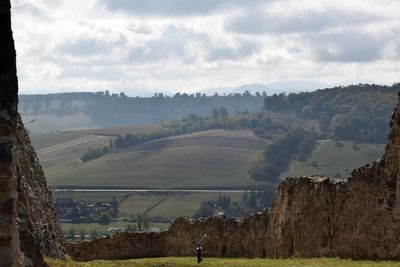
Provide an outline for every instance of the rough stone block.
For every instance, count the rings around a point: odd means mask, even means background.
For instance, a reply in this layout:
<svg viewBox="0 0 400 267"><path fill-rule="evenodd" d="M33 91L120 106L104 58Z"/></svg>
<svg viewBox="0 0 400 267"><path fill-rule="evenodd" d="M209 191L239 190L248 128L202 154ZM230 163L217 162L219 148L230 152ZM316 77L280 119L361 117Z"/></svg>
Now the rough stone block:
<svg viewBox="0 0 400 267"><path fill-rule="evenodd" d="M8 180L13 178L13 175L9 167L9 164L4 164L0 162L0 179L3 180Z"/></svg>
<svg viewBox="0 0 400 267"><path fill-rule="evenodd" d="M11 163L12 161L12 154L13 142L11 141L6 141L8 142L0 143L0 162L7 163Z"/></svg>
<svg viewBox="0 0 400 267"><path fill-rule="evenodd" d="M9 216L13 215L16 211L16 200L12 198L9 199L5 201L0 203L0 214L3 216Z"/></svg>
<svg viewBox="0 0 400 267"><path fill-rule="evenodd" d="M0 247L3 247L10 246L12 242L12 236L8 234L6 235L0 235Z"/></svg>
<svg viewBox="0 0 400 267"><path fill-rule="evenodd" d="M17 190L16 189L17 186L15 182L12 182L8 180L2 180L1 178L2 178L0 174L0 176L0 193L9 191L13 190Z"/></svg>

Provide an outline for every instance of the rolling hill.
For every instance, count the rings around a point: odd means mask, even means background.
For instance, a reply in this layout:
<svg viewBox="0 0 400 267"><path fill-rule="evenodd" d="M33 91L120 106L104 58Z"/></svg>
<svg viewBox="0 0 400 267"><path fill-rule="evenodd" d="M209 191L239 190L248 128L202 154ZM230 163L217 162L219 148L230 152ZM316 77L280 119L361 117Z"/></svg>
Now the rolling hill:
<svg viewBox="0 0 400 267"><path fill-rule="evenodd" d="M35 146L49 182L53 186L119 187L152 188L246 188L256 185L269 187L268 183L256 182L250 179L247 172L252 161L257 158L260 152L269 142L254 135L251 131L241 130L232 131L226 130L212 130L159 139L134 146L114 151L98 159L83 163L79 159L88 148L105 145L118 134L137 133L158 129L159 125L140 126L110 129L98 129L74 132L34 135L32 139ZM338 143L328 140L320 140L317 147L308 160L303 162L294 160L290 165L288 170L281 175L282 179L287 176L320 174L331 176L347 177L353 169L375 160L381 156L384 146L380 145L345 141Z"/></svg>
<svg viewBox="0 0 400 267"><path fill-rule="evenodd" d="M66 138L59 143L38 150L38 154L50 184L54 186L83 186L168 188L211 187L248 187L254 185L269 185L265 183L257 183L248 177L247 171L251 163L268 141L259 138L250 131L242 130L237 131L215 130L195 133L160 139L112 152L98 159L83 163L78 159L88 147L105 144L111 136L95 135L89 131L75 136L75 139ZM34 143L39 144L39 140L44 137L37 136Z"/></svg>
<svg viewBox="0 0 400 267"><path fill-rule="evenodd" d="M319 140L317 147L313 152L310 158L303 162L299 161L292 161L289 167L289 170L283 173L281 177L309 175L322 175L330 177L346 178L349 177L353 169L360 167L368 163L371 163L379 158L383 155L385 144L356 143L352 142L344 141L338 143L331 140Z"/></svg>

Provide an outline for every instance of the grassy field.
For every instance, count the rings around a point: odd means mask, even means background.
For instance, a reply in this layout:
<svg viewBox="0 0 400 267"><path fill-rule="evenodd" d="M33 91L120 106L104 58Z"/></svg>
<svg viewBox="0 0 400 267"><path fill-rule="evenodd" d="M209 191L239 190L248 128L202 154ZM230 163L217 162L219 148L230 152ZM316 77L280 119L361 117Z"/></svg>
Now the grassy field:
<svg viewBox="0 0 400 267"><path fill-rule="evenodd" d="M400 266L400 262L380 261L357 261L334 258L299 259L232 259L228 258L224 259L218 258L207 258L199 266L197 263L195 257L168 257L164 258L155 258L130 260L110 261L75 262L73 261L63 261L47 259L47 261L51 267L89 267L93 266L100 267L113 267L119 266L126 267L130 266L135 267L179 267L202 266L207 266L242 267L244 266L255 267L318 267L387 267Z"/></svg>
<svg viewBox="0 0 400 267"><path fill-rule="evenodd" d="M87 192L83 193L73 192L57 192L53 194L54 198L71 198L75 201L102 202L111 202L114 195L119 203L119 216L118 220L107 225L103 225L96 223L62 223L62 227L64 231L68 231L72 227L78 232L82 229L88 232L95 229L100 232L104 231L111 227L124 227L128 224L132 224L133 222L128 221L138 214L145 214L151 221L158 218L159 221L162 218L170 223L151 223L151 227L163 229L167 229L169 225L176 217L183 216L192 217L199 208L202 201L211 200L217 200L220 193L144 193L140 192L132 193L99 193ZM232 202L240 202L242 198L242 193L226 193L223 195L229 195Z"/></svg>
<svg viewBox="0 0 400 267"><path fill-rule="evenodd" d="M80 162L79 158L82 154L67 146L63 157L56 157L62 154L64 150L51 151L54 146L46 148L47 154L40 150L39 156L50 184L54 185L101 186L109 187L116 186L158 188L199 187L246 187L259 184L248 177L247 171L252 161L267 142L257 137L249 131L236 131L214 130L200 133L184 135L177 137L166 138L115 151L99 159L84 163ZM59 143L56 147L63 147ZM66 154L71 156L67 158Z"/></svg>
<svg viewBox="0 0 400 267"><path fill-rule="evenodd" d="M382 156L384 151L384 145L366 144L355 144L351 142L341 142L342 145L338 145L331 140L322 140L318 142L318 146L309 159L305 162L293 161L287 172L283 173L282 178L289 176L313 175L317 174L331 177L339 175L343 178L349 177L353 169L363 166L367 163L371 163Z"/></svg>
<svg viewBox="0 0 400 267"><path fill-rule="evenodd" d="M82 163L79 158L88 148L93 147L107 145L112 135L144 132L161 127L158 125L149 125L104 129L96 129L73 132L34 135L32 139L35 147L39 148L38 154L50 184L60 186L99 186L110 187L117 186L155 188L214 187L247 187L261 184L250 179L247 172L250 165L267 142L257 137L250 131L213 130L161 139L116 151L93 161ZM288 170L282 174L282 178L289 176L321 174L327 176L335 176L348 177L353 169L359 167L376 159L383 153L384 145L360 144L355 145L351 142L342 142L340 147L330 140L320 140L317 148L306 162L293 161Z"/></svg>
<svg viewBox="0 0 400 267"><path fill-rule="evenodd" d="M145 213L149 218L162 217L171 221L177 217L184 216L192 217L199 208L202 201L211 200L217 200L219 196L219 193L185 193L163 194L135 193L130 195L121 202L119 208L121 217L126 217L140 213ZM242 197L242 193L227 193L230 197L232 202L236 201L239 202Z"/></svg>
<svg viewBox="0 0 400 267"><path fill-rule="evenodd" d="M45 114L35 115L23 115L22 118L25 126L33 133L45 133L57 130L60 131L67 131L74 130L98 128L98 127L86 114L80 113L76 113L74 114L68 115L60 117L56 115Z"/></svg>
<svg viewBox="0 0 400 267"><path fill-rule="evenodd" d="M133 222L117 221L106 225L104 225L96 223L61 223L61 227L64 232L67 233L71 228L75 229L76 233L79 234L81 230L85 231L87 235L91 233L90 232L95 230L99 233L103 233L104 232L110 228L127 228L128 224L133 225ZM167 230L170 224L168 223L154 223L150 222L150 228L157 228L161 230Z"/></svg>
<svg viewBox="0 0 400 267"><path fill-rule="evenodd" d="M35 134L32 135L31 138L32 143L36 150L38 150L60 144L70 141L92 135L102 135L106 136L113 135L123 135L135 133L142 133L155 130L160 128L160 125L156 124L149 125L131 126L112 128L108 128L94 129L74 131L58 132ZM67 149L64 153L68 153Z"/></svg>
<svg viewBox="0 0 400 267"><path fill-rule="evenodd" d="M117 201L120 201L127 193L114 192L110 193L106 192L88 192L90 193L84 192L55 192L54 191L53 196L54 199L59 198L72 198L74 202L78 201L97 202L111 202L114 196L115 196Z"/></svg>

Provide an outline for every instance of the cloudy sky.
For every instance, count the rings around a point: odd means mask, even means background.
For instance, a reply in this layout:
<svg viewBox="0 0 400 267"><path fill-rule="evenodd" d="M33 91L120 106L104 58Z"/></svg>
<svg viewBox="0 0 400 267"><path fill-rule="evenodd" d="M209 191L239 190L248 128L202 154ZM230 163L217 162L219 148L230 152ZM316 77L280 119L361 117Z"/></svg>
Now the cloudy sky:
<svg viewBox="0 0 400 267"><path fill-rule="evenodd" d="M108 89L112 92L125 92L131 96L151 94L155 92L194 92L210 88L220 88L233 87L251 83L266 84L280 81L305 83L311 82L329 85L360 83L392 84L400 81L400 1L392 0L183 0L12 0L13 28L16 43L20 93L46 93L72 91L96 91Z"/></svg>

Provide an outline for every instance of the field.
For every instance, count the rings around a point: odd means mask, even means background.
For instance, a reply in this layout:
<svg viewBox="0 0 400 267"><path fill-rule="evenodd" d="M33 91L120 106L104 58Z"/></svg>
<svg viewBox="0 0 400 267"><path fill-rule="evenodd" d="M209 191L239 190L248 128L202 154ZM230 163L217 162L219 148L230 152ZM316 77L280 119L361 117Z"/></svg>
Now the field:
<svg viewBox="0 0 400 267"><path fill-rule="evenodd" d="M142 133L158 129L160 126L156 124L151 125L129 126L124 127L99 129L95 129L75 131L56 132L37 134L32 134L31 139L32 143L36 150L40 151L41 149L49 147L92 135L109 136L121 135L125 135L129 133ZM65 150L65 154L67 154L71 151Z"/></svg>
<svg viewBox="0 0 400 267"><path fill-rule="evenodd" d="M51 185L160 188L231 187L247 188L258 184L248 178L247 171L252 161L266 143L248 131L236 131L214 130L161 139L117 151L96 160L82 164L79 159L85 148L95 144L107 143L109 136L93 135L95 131L99 131L105 134L112 134L112 130L92 130L60 134L49 134L48 140L59 143L39 149L39 156ZM119 202L119 221L106 226L95 224L63 225L64 230L73 226L76 230L85 229L102 231L112 226L116 227L127 224L123 219L129 219L138 214L144 214L153 221L171 222L177 216L192 216L199 209L201 201L218 199L218 193L175 193L171 194L149 193L87 193L57 192L54 197L71 197L76 201L81 200L94 202L111 201L114 195ZM362 144L355 144L351 142L342 142L338 144L330 140L320 140L310 159L305 162L293 161L288 171L282 174L282 178L288 176L322 174L328 176L348 177L353 169L376 159L383 154L384 145ZM230 194L232 201L240 200L241 194ZM133 129L121 128L117 132L122 134ZM43 142L44 137L35 140ZM137 127L136 131L143 130Z"/></svg>
<svg viewBox="0 0 400 267"><path fill-rule="evenodd" d="M91 232L95 230L100 234L105 233L108 229L113 228L127 228L128 225L133 225L133 223L131 222L117 221L118 222L113 222L107 225L104 225L96 223L82 223L78 224L74 223L61 223L61 228L64 233L68 233L71 228L75 230L77 235L79 235L82 230L84 231L86 235L90 235ZM166 223L154 223L150 222L149 227L152 228L157 228L161 231L163 230L167 230L170 224Z"/></svg>
<svg viewBox="0 0 400 267"><path fill-rule="evenodd" d="M220 188L237 187L247 188L256 185L263 185L250 179L247 172L251 163L267 142L257 137L250 131L241 130L237 131L219 130L213 130L160 139L124 149L115 151L99 159L84 163L80 162L80 156L89 148L107 145L110 139L129 133L139 133L157 129L160 125L148 125L105 129L96 129L71 132L34 135L32 139L34 145L38 150L38 155L43 166L50 185L61 186L88 186L117 187L115 186L154 188L179 188L214 187ZM313 153L311 158L304 162L294 160L287 171L282 174L282 179L289 176L321 174L327 176L344 178L349 176L352 170L376 159L382 155L384 146L371 144L356 144L352 142L345 142L336 143L330 140L319 140L317 149Z"/></svg>
<svg viewBox="0 0 400 267"><path fill-rule="evenodd" d="M257 183L248 177L247 170L253 160L268 142L257 137L250 131L213 130L156 140L113 152L99 159L82 164L79 158L88 147L107 144L111 135L145 131L159 126L153 126L110 129L100 129L75 132L47 134L33 137L36 146L40 147L39 156L47 177L51 185L86 186L152 188L230 188L234 187L247 189L251 186L262 185L268 186L268 183ZM73 227L78 231L82 229L88 231L96 229L101 232L111 227L126 226L135 215L144 213L151 221L164 222L163 227L151 226L165 229L173 219L179 216L192 216L199 208L202 201L218 199L219 193L95 193L57 192L54 197L72 197L74 201L84 200L92 202L111 201L114 195L119 202L119 219L109 225L91 224L63 224L64 232ZM384 146L371 144L357 144L350 142L336 143L330 140L320 140L311 157L305 162L293 161L288 171L282 174L282 178L288 176L322 174L328 176L348 177L353 169L373 161L382 155ZM232 201L240 201L242 195L238 193L230 193ZM46 139L51 146L46 145Z"/></svg>
<svg viewBox="0 0 400 267"><path fill-rule="evenodd" d="M352 170L368 163L371 163L382 156L384 151L384 144L377 145L373 144L356 144L352 142L342 142L338 144L331 140L320 140L316 149L312 154L312 156L305 162L293 161L287 172L283 173L282 178L289 176L314 175L323 175L331 177L338 176L342 178L346 178L350 176Z"/></svg>
<svg viewBox="0 0 400 267"><path fill-rule="evenodd" d="M220 193L185 193L163 194L135 193L130 195L120 203L120 217L126 217L133 214L144 213L150 218L161 217L171 221L175 218L181 216L187 216L191 217L199 208L202 201L209 200L217 200ZM232 202L241 200L243 194L237 193L229 193L223 195L229 195Z"/></svg>
<svg viewBox="0 0 400 267"><path fill-rule="evenodd" d="M79 158L88 147L105 145L108 141L109 137L90 135L67 141L48 147L40 149L38 154L50 185L63 186L94 186L113 187L117 186L130 187L162 188L215 187L246 187L259 184L249 178L247 172L252 161L267 142L257 137L249 131L237 131L213 130L204 132L166 138L115 151L95 160L85 163L81 163ZM83 140L87 140L86 144Z"/></svg>
<svg viewBox="0 0 400 267"><path fill-rule="evenodd" d="M114 196L116 196L115 197L117 201L121 201L127 194L128 193L112 192L114 193L102 192L93 192L89 193L73 192L54 192L53 195L54 198L72 198L74 202L78 201L99 202L103 201L107 202L111 202Z"/></svg>
<svg viewBox="0 0 400 267"><path fill-rule="evenodd" d="M112 227L125 227L129 224L132 224L132 217L138 214L145 214L150 220L150 228L168 229L169 225L176 217L183 216L192 217L199 208L202 201L211 200L217 200L220 193L144 193L140 192L130 193L88 193L66 192L57 192L53 194L55 198L63 198L67 197L71 198L75 201L80 201L99 202L104 201L111 202L114 195L119 203L119 216L118 220L107 225L103 225L96 223L61 223L64 232L68 232L69 228L74 228L78 233L81 230L88 232L95 230L102 232ZM243 193L225 193L223 194L229 196L232 202L240 202L242 198ZM151 221L161 221L165 221L165 223L156 223Z"/></svg>
<svg viewBox="0 0 400 267"><path fill-rule="evenodd" d="M81 113L74 113L76 114L67 115L60 117L56 115L47 114L33 115L23 115L22 119L23 119L24 124L33 134L40 133L44 133L52 131L65 131L85 129L96 128L98 127L90 118L87 114Z"/></svg>
<svg viewBox="0 0 400 267"><path fill-rule="evenodd" d="M201 266L220 266L241 267L245 266L254 267L260 267L264 266L273 267L336 267L387 267L400 266L400 263L388 261L356 261L334 258L299 259L232 259L228 258L224 259L218 258L206 258L201 264ZM93 266L100 267L113 267L119 266L126 267L130 266L135 267L182 267L199 266L196 261L196 257L168 257L164 258L155 258L130 260L108 261L79 262L69 261L63 261L47 259L47 261L51 267L89 267Z"/></svg>

